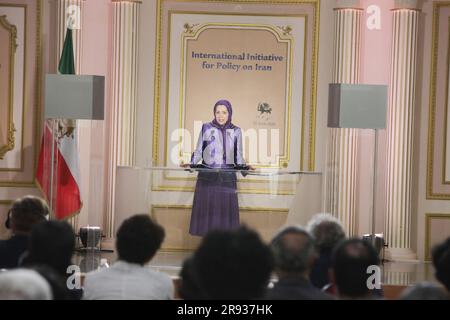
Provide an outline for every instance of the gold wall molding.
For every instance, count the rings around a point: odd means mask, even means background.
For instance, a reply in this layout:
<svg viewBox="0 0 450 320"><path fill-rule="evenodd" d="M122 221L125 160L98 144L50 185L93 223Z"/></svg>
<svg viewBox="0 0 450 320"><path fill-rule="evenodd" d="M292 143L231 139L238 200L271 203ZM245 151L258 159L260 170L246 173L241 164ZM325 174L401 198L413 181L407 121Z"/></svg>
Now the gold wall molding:
<svg viewBox="0 0 450 320"><path fill-rule="evenodd" d="M250 27L256 29L261 28L274 34L280 43L287 42L289 43L290 60L289 65L289 83L288 106L287 111L288 117L287 130L285 130L285 154L279 158L278 168L287 168L290 158L291 124L292 84L293 72L292 74L293 56L292 43L294 39L288 34L286 34L286 29L289 33L293 30L287 26L274 28L273 26L260 24L242 24L238 23L234 24L230 23L208 23L204 24L197 24L193 25L185 24L185 33L181 40L184 55L184 38L196 39L202 31L215 26L230 27L241 26L246 28ZM300 17L305 19L305 35L308 29L307 20L308 16L303 14L262 14L230 13L226 12L222 13L214 12L188 11L179 11L169 10L169 21L173 14L201 14L214 16L214 15L237 16L257 16L268 17L272 16L287 17ZM167 166L168 130L168 99L166 99L165 110L166 110L165 125L164 148L164 165ZM170 48L169 42L166 59L166 73L169 74L170 68L169 62ZM180 128L183 128L183 107L182 103L183 99L181 99L180 108ZM305 44L304 53L304 64L306 60L307 49ZM300 167L302 167L303 159L302 151L301 150L300 161ZM168 91L169 85L169 78L167 77L165 85ZM303 107L302 114L302 122L304 118L306 110ZM306 68L303 69L303 79L306 79ZM255 167L265 168L271 166L257 165ZM181 92L184 97L183 83L182 79L182 87ZM303 92L305 92L305 81L303 81ZM168 34L168 38L170 38L171 32L169 27ZM301 145L304 146L304 140L302 137ZM184 63L184 56L182 56L182 66ZM301 105L304 106L304 100ZM302 128L304 127L304 123L302 123Z"/></svg>
<svg viewBox="0 0 450 320"><path fill-rule="evenodd" d="M42 0L35 0L33 8L29 5L30 1L19 1L22 3L0 3L0 7L24 8L24 68L23 89L22 122L22 136L21 143L22 147L21 158L21 164L19 169L12 169L6 168L0 169L0 175L7 176L0 179L0 187L36 188L35 177L39 150L40 146L41 132L42 103L41 98L42 76L42 38L41 34L42 22ZM30 135L33 162L32 168L28 168L25 162L25 135ZM28 81L27 76L30 72L29 64L27 60L32 53L34 57L34 74L33 81ZM35 24L29 33L29 17L30 11L36 18ZM28 124L25 116L30 114L31 109L33 112L33 117ZM31 100L26 93L33 89L34 94ZM25 171L30 171L29 178L24 175ZM14 179L10 178L9 172L14 172ZM30 52L30 44L33 49Z"/></svg>
<svg viewBox="0 0 450 320"><path fill-rule="evenodd" d="M293 68L293 60L294 56L293 51L293 38L290 34L293 28L287 27L276 27L264 24L223 23L204 23L206 24L187 25L188 29L184 33L181 38L182 55L181 62L181 86L180 91L181 93L179 117L179 128L185 129L183 111L185 91L184 73L185 57L187 41L192 40L197 40L201 33L209 29L222 28L226 29L229 28L233 29L237 27L247 30L262 30L270 32L277 39L278 43L287 44L289 54L287 65L288 79L287 84L288 88L287 99L287 123L284 135L285 137L283 149L284 153L278 157L278 166L265 166L255 165L256 168L263 167L268 167L280 169L289 163L290 159L291 129L292 88ZM166 117L166 124L164 160L164 165L167 166L168 122ZM182 153L181 147L182 141L180 136L179 148L183 158L187 157L190 158L190 154ZM171 11L171 14L176 13L183 13L198 14L202 12L187 12ZM168 114L168 98L166 101L166 115ZM307 15L298 15L298 17L303 17L306 21ZM227 13L223 15L237 15ZM305 67L303 74L307 73ZM168 86L169 78L166 84ZM166 60L169 61L169 56ZM168 68L171 66L167 65Z"/></svg>
<svg viewBox="0 0 450 320"><path fill-rule="evenodd" d="M279 42L293 42L293 37L288 34L293 30L288 26L275 26L261 24L221 23L191 24L187 23L184 26L185 34L181 40L184 49L184 38L196 39L203 30L216 26L240 26L254 28L262 28L274 34ZM169 22L173 14L202 14L214 16L214 15L237 16L257 16L268 17L272 16L287 17L299 17L305 19L305 34L308 34L308 15L302 14L264 14L260 13L256 14L220 12L210 12L169 10ZM289 79L289 96L287 112L288 118L287 128L285 131L285 154L279 158L278 169L287 168L290 159L291 127L292 83ZM166 100L165 109L165 113L164 158L164 165L167 166L168 132L168 100ZM246 188L242 188L243 193L253 193L254 190L257 193L272 194L272 192L262 189ZM269 184L269 180L265 179L258 180L254 179L238 179L238 182L245 183L253 182ZM168 176L167 172L163 172L165 180L172 180L187 181L194 180L197 178L180 178ZM289 78L293 78L292 68L293 62L293 54L292 45L290 45ZM166 73L169 74L170 68L169 62L170 46L169 42L166 59ZM180 128L183 128L183 107L181 98L180 111ZM158 191L164 190L169 191L174 191L173 187L163 185L158 187ZM300 168L302 165L304 140L302 137L301 143ZM306 66L303 70L303 92L305 92ZM306 108L302 109L302 128L304 128L304 119L306 116ZM307 50L306 44L303 51L304 57L304 66L306 62ZM175 190L190 192L192 188L181 188ZM167 77L165 85L169 89L169 80ZM169 39L172 31L169 27L168 34ZM274 194L294 194L292 193L282 192ZM255 166L265 168L270 166L260 165ZM303 95L302 105L304 106L305 95ZM181 62L184 63L184 57ZM184 93L184 90L179 91Z"/></svg>
<svg viewBox="0 0 450 320"><path fill-rule="evenodd" d="M0 145L0 160L4 159L5 154L10 151L14 149L15 145L15 139L14 135L15 129L13 116L14 110L14 80L15 58L15 54L17 47L17 29L15 25L11 24L8 20L6 15L0 15L0 26L8 32L10 37L9 50L9 77L8 104L6 107L8 110L7 123L6 140L3 145Z"/></svg>
<svg viewBox="0 0 450 320"><path fill-rule="evenodd" d="M433 219L440 219L449 220L450 222L450 214L448 213L426 213L425 216L425 239L424 256L424 260L427 261L431 261L431 251L432 247L430 245L431 240L430 237L432 233L431 227L431 223ZM444 238L443 241L445 240Z"/></svg>
<svg viewBox="0 0 450 320"><path fill-rule="evenodd" d="M447 16L447 28L443 30L447 31L447 39L448 43L446 49L446 80L445 95L443 98L445 101L444 111L445 115L444 119L436 118L436 114L438 110L437 99L438 92L437 84L438 70L441 71L445 66L441 62L438 67L438 52L440 41L440 31L439 24L441 17L441 10L450 7L450 1L433 2L433 17L431 66L430 77L429 110L428 135L427 164L426 193L426 198L430 200L450 200L450 191L442 190L442 187L447 188L450 183L445 178L445 162L450 160L446 159L447 145L447 126L449 125L447 121L448 111L448 97L449 77L450 75L448 71L450 58L450 16ZM435 180L434 173L438 169L442 170L440 177L439 186L441 190L436 190L433 185ZM442 159L435 159L434 152L436 148L443 150ZM443 136L437 136L435 132L439 129L443 130ZM440 128L436 127L443 124L439 121L443 121L444 126ZM440 144L443 140L443 146ZM439 98L443 99L440 94Z"/></svg>
<svg viewBox="0 0 450 320"><path fill-rule="evenodd" d="M24 146L24 140L25 126L23 125L25 122L25 108L27 99L26 98L26 91L27 85L26 80L27 68L26 57L27 47L27 43L24 39L24 55L23 59L24 67L23 73L22 104L21 109L22 107L21 130L21 145ZM16 169L17 168L0 168L0 172L24 172L24 150L22 146L20 161L20 168ZM19 4L0 4L0 6L10 7L23 8L25 13L24 18L24 36L26 36L27 26L27 6ZM39 119L35 118L35 125L38 125L38 120ZM33 185L33 182L27 182L28 185ZM0 186L2 186L2 182L0 180ZM14 59L14 63L16 63L16 59Z"/></svg>
<svg viewBox="0 0 450 320"><path fill-rule="evenodd" d="M192 248L197 246L202 238L188 235L190 237L186 241L188 246L190 243L193 247L176 247L172 246L166 247L165 246L160 250L168 252L190 252L195 250ZM289 211L288 209L275 208L259 207L239 207L241 216L243 211L252 212L273 213L279 215L288 215ZM187 210L192 210L192 205L166 205L158 204L156 205L152 205L149 213L152 218L156 220L156 210L159 209Z"/></svg>
<svg viewBox="0 0 450 320"><path fill-rule="evenodd" d="M447 33L448 42L446 56L447 54L446 65L447 67L445 93L445 107L444 125L443 144L444 148L443 152L442 171L442 179L441 183L445 185L446 184L450 184L450 181L446 180L446 162L450 160L450 159L447 159L447 142L448 144L447 134L450 129L449 128L448 113L449 115L449 107L448 105L449 101L448 97L449 91L450 69L449 71L450 65L450 17L448 17L447 22L448 26Z"/></svg>
<svg viewBox="0 0 450 320"><path fill-rule="evenodd" d="M178 3L201 2L234 4L257 4L278 5L282 7L284 5L296 5L307 4L312 6L314 10L312 24L312 36L311 43L306 43L305 48L306 53L308 47L311 52L311 70L310 89L307 93L304 89L303 100L309 93L308 114L302 114L302 137L305 138L307 132L308 137L308 143L302 140L300 157L302 170L305 166L310 171L314 171L315 163L315 130L317 91L317 70L318 50L319 36L320 0L300 0L284 1L280 0L276 1L262 0L237 0L233 1L223 0L216 0L210 1L202 0L198 1L182 0L176 0L171 2ZM162 61L162 55L163 49L162 45L163 37L163 6L166 0L157 0L157 17L156 40L154 102L153 123L153 142L152 153L153 165L158 165L164 160L160 158L160 133L161 129L160 122L161 113ZM305 150L304 150L306 143L308 146L308 157L305 161ZM221 13L204 11L202 14L226 14L226 12ZM238 12L240 13L228 13L235 15L251 15L251 13ZM308 22L306 22L306 32L308 36ZM306 78L304 76L303 83L305 85ZM287 14L281 16L293 16ZM265 14L256 14L260 16ZM304 100L303 105L305 106Z"/></svg>
<svg viewBox="0 0 450 320"><path fill-rule="evenodd" d="M289 211L289 209L281 208L259 207L254 207L240 206L239 209L241 211L248 211L259 212L257 211L266 212L271 212L282 213L287 214ZM163 204L154 204L156 205L151 205L151 211L152 213L154 209L192 209L192 205L183 205Z"/></svg>

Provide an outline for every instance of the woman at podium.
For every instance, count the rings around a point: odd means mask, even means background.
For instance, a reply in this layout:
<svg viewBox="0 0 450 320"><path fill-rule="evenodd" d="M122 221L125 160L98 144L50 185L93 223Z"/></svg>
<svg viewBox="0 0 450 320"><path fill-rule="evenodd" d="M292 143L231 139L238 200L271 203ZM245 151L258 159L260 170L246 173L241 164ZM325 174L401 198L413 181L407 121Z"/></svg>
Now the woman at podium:
<svg viewBox="0 0 450 320"><path fill-rule="evenodd" d="M249 170L254 168L246 165L243 157L242 136L241 129L232 123L232 107L230 102L226 100L220 100L213 107L214 118L211 122L203 124L195 151L193 152L190 164L184 165L193 168L202 168L198 174L195 191L189 232L193 235L202 236L212 229L236 229L239 225L239 207L237 193L237 185L236 170Z"/></svg>

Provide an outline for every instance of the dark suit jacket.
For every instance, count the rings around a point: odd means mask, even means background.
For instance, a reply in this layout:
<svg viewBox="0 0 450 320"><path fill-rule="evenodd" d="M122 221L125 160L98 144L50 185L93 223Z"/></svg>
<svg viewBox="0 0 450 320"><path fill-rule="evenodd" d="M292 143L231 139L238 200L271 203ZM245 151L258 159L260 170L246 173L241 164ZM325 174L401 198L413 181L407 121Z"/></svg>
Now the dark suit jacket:
<svg viewBox="0 0 450 320"><path fill-rule="evenodd" d="M10 239L6 240L0 240L0 269L8 269L17 268L18 266L19 259L26 250L27 250L28 246L29 236L27 235L13 235Z"/></svg>
<svg viewBox="0 0 450 320"><path fill-rule="evenodd" d="M330 300L334 298L322 292L318 289L313 286L307 279L298 277L296 278L285 279L281 279L276 283L275 283L273 288L268 290L267 295L267 299L280 300Z"/></svg>
<svg viewBox="0 0 450 320"><path fill-rule="evenodd" d="M330 283L330 280L328 276L328 272L331 267L331 251L327 251L320 254L319 258L316 261L311 271L310 278L311 282L316 288L321 289Z"/></svg>

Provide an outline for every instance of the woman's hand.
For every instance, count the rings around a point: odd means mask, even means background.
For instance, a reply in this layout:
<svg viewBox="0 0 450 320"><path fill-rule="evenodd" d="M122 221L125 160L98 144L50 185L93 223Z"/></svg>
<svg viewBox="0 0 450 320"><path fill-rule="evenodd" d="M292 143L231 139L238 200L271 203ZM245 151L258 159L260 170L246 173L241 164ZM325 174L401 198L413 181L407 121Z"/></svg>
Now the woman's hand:
<svg viewBox="0 0 450 320"><path fill-rule="evenodd" d="M248 169L252 171L255 171L257 169L251 165L248 165Z"/></svg>
<svg viewBox="0 0 450 320"><path fill-rule="evenodd" d="M188 163L182 163L184 162L180 163L180 167L185 168L190 168L190 164Z"/></svg>

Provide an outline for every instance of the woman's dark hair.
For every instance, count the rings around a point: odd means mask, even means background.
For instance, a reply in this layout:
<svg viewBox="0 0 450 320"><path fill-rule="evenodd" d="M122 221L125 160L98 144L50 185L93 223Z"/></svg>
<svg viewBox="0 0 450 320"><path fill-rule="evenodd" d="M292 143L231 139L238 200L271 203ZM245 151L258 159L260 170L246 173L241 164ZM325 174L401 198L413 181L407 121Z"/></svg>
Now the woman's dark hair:
<svg viewBox="0 0 450 320"><path fill-rule="evenodd" d="M197 300L205 298L202 292L198 282L198 278L194 268L194 264L193 257L188 257L183 263L182 268L179 275L180 279L178 290L179 297L185 300Z"/></svg>
<svg viewBox="0 0 450 320"><path fill-rule="evenodd" d="M51 267L60 275L66 277L67 268L71 265L71 260L75 247L75 236L71 225L64 221L46 221L35 226L31 234L28 254L24 261L24 265L43 265Z"/></svg>
<svg viewBox="0 0 450 320"><path fill-rule="evenodd" d="M207 299L258 299L264 296L274 265L272 254L270 248L264 243L256 232L243 226L236 230L230 231L214 230L207 234L198 248L195 253L192 267L194 272L197 276L199 286Z"/></svg>
<svg viewBox="0 0 450 320"><path fill-rule="evenodd" d="M332 253L332 266L335 276L335 280L340 294L350 297L359 297L365 295L369 292L367 285L368 276L367 271L369 266L375 266L379 265L379 259L376 251L372 244L362 239L353 238L340 242Z"/></svg>
<svg viewBox="0 0 450 320"><path fill-rule="evenodd" d="M133 216L125 220L119 228L116 238L116 244L119 259L127 262L140 264L142 265L150 261L160 247L164 239L165 235L164 229L147 215L142 214Z"/></svg>

